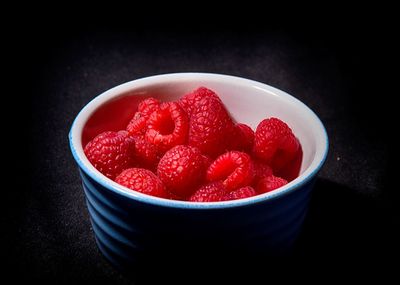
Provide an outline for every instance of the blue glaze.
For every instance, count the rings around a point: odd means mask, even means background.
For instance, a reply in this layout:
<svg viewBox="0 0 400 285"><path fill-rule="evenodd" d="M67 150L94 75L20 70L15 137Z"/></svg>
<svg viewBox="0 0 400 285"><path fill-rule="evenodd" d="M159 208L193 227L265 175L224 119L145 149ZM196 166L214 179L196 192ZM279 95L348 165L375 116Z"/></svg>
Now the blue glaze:
<svg viewBox="0 0 400 285"><path fill-rule="evenodd" d="M299 234L308 205L312 185L312 181L286 195L249 206L238 207L207 209L190 208L184 209L143 203L142 201L129 200L123 196L119 196L81 172L84 187L94 232L101 251L111 262L119 266L128 266L136 261L136 257L139 252L151 251L168 246L168 240L182 238L182 242L186 243L192 240L226 240L226 247L242 248L246 247L246 251L257 251L262 250L270 252L288 251Z"/></svg>

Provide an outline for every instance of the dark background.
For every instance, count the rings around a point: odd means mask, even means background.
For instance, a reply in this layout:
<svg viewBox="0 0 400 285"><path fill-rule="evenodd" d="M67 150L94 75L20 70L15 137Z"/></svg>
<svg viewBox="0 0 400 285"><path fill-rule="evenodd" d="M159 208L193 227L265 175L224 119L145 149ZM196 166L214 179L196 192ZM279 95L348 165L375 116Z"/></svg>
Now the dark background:
<svg viewBox="0 0 400 285"><path fill-rule="evenodd" d="M210 72L234 75L261 81L286 91L304 102L316 112L326 126L330 140L330 149L326 163L319 176L303 231L292 254L286 260L290 274L295 270L307 278L320 271L329 276L341 277L349 274L356 279L377 276L388 279L394 272L394 261L398 258L399 236L396 232L400 225L399 192L389 181L395 177L393 133L397 130L392 112L395 95L391 89L394 78L390 70L394 57L392 23L384 21L378 24L367 16L363 19L352 19L351 15L339 15L326 19L324 13L317 18L295 19L289 24L278 23L275 19L231 22L217 19L215 14L204 14L173 21L157 20L156 14L146 21L126 19L99 23L71 17L57 21L56 15L43 22L28 22L21 31L11 33L3 58L11 63L8 74L13 91L8 99L13 106L18 106L14 121L18 122L15 126L4 121L15 151L6 152L7 170L15 186L2 189L5 194L2 218L2 235L7 273L14 273L14 277L30 280L69 283L78 281L98 283L130 284L131 280L114 270L101 255L96 247L76 167L69 150L67 134L74 118L82 107L101 92L124 82L151 75L175 72ZM229 276L241 271L223 269ZM264 261L268 268L274 262Z"/></svg>

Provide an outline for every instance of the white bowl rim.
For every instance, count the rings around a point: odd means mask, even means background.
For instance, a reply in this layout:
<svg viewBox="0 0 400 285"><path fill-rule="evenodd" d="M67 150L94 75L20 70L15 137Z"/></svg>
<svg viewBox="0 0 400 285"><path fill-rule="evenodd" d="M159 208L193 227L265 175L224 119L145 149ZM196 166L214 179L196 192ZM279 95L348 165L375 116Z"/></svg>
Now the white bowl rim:
<svg viewBox="0 0 400 285"><path fill-rule="evenodd" d="M269 85L249 79L224 74L184 72L185 73L175 73L155 75L127 82L112 88L100 94L83 107L73 122L69 135L70 148L73 155L80 168L88 175L98 183L107 189L117 194L136 201L157 206L161 206L173 208L192 209L217 209L251 205L275 199L281 197L298 189L314 178L324 163L327 156L329 145L327 133L323 124L315 113L307 106L299 100L285 92ZM300 175L295 179L279 189L266 193L243 199L218 202L192 202L166 199L155 197L131 190L117 183L101 174L89 161L84 154L81 140L82 128L94 111L98 107L110 99L109 96L116 97L134 88L144 87L150 84L161 83L167 83L173 81L192 81L194 80L213 80L233 83L237 84L250 85L255 88L259 88L264 89L275 95L284 97L302 108L312 116L318 127L318 132L322 135L323 139L321 143L316 146L317 151L309 167Z"/></svg>

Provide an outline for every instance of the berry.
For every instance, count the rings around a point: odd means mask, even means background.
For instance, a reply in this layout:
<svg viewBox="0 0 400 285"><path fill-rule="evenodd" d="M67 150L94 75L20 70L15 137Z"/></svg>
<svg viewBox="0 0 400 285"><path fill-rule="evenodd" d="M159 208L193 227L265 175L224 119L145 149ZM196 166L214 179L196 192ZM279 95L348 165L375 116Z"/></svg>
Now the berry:
<svg viewBox="0 0 400 285"><path fill-rule="evenodd" d="M183 145L178 145L167 151L162 158L161 158L157 168L157 174L170 192L181 197L189 197L203 180L205 172L203 156L197 148Z"/></svg>
<svg viewBox="0 0 400 285"><path fill-rule="evenodd" d="M254 132L248 125L241 123L239 123L235 125L234 136L232 139L232 144L231 149L236 150L247 152L249 152L252 150L254 142Z"/></svg>
<svg viewBox="0 0 400 285"><path fill-rule="evenodd" d="M220 101L220 100L216 93L213 91L204 87L199 87L199 88L187 94L180 98L179 103L181 107L185 110L189 117L190 117L192 112L194 108L203 98L208 97L212 97Z"/></svg>
<svg viewBox="0 0 400 285"><path fill-rule="evenodd" d="M263 162L257 160L253 160L254 169L255 175L254 174L253 184L257 184L260 179L273 175L273 171L271 167L267 164Z"/></svg>
<svg viewBox="0 0 400 285"><path fill-rule="evenodd" d="M228 191L232 191L241 187L248 186L252 182L254 175L254 169L253 164L249 155L245 153L237 151L230 151L225 153L220 156L211 164L207 170L206 177L208 181L213 181L222 180L224 185Z"/></svg>
<svg viewBox="0 0 400 285"><path fill-rule="evenodd" d="M112 132L114 131L107 131L98 135L86 145L84 150L85 154L94 167L104 175L111 179L113 179L125 169L132 165L132 158L134 143L126 131Z"/></svg>
<svg viewBox="0 0 400 285"><path fill-rule="evenodd" d="M152 113L160 108L160 101L154 98L147 98L139 103L138 108L138 112L136 112L126 128L130 135L139 135L144 134L146 129L147 123L147 121Z"/></svg>
<svg viewBox="0 0 400 285"><path fill-rule="evenodd" d="M139 168L130 168L125 170L120 174L116 177L115 181L121 185L133 190L149 195L158 197L167 198L168 194L166 191L164 186L160 179L153 173L147 169Z"/></svg>
<svg viewBox="0 0 400 285"><path fill-rule="evenodd" d="M177 145L185 144L187 140L189 122L186 112L175 102L162 103L159 109L153 112L150 116L147 122L147 130L145 136L147 141L156 145L161 152L164 152Z"/></svg>
<svg viewBox="0 0 400 285"><path fill-rule="evenodd" d="M205 97L195 106L190 118L189 135L188 141L189 145L197 147L201 150L202 153L211 157L215 157L225 152L228 147L229 140L232 136L234 128L233 122L229 114L220 100L214 97Z"/></svg>
<svg viewBox="0 0 400 285"><path fill-rule="evenodd" d="M147 119L144 117L138 112L136 112L131 120L127 126L126 129L130 135L134 136L137 135L143 135L145 131Z"/></svg>
<svg viewBox="0 0 400 285"><path fill-rule="evenodd" d="M154 98L150 97L151 98L147 98L139 103L138 107L138 111L143 117L147 118L155 111L159 109L160 105L160 101Z"/></svg>
<svg viewBox="0 0 400 285"><path fill-rule="evenodd" d="M271 118L261 121L257 128L255 134L254 146L253 150L256 157L270 164L273 160L275 155L279 152L279 156L285 160L278 163L281 168L282 163L285 164L291 159L293 158L295 154L299 147L299 143L297 139L294 135L292 131L287 124L280 120L276 118Z"/></svg>
<svg viewBox="0 0 400 285"><path fill-rule="evenodd" d="M256 186L257 193L261 194L262 193L266 193L281 187L287 184L287 182L285 179L272 175L261 179L257 184L257 188Z"/></svg>
<svg viewBox="0 0 400 285"><path fill-rule="evenodd" d="M275 172L276 175L285 179L288 181L291 181L298 177L300 172L303 154L301 146L299 146L299 148L293 159L283 167L279 169L278 168Z"/></svg>
<svg viewBox="0 0 400 285"><path fill-rule="evenodd" d="M301 152L300 144L297 138L293 136L292 136L287 143L287 145L292 146L297 146L297 150L293 152L294 151L287 151L282 148L283 149L278 149L271 162L271 166L274 170L276 172L280 172L294 160L299 152ZM281 146L284 147L286 146Z"/></svg>
<svg viewBox="0 0 400 285"><path fill-rule="evenodd" d="M221 198L225 201L228 200L234 200L246 198L251 197L257 195L257 194L253 188L249 186L246 186L230 192Z"/></svg>
<svg viewBox="0 0 400 285"><path fill-rule="evenodd" d="M222 182L220 181L215 181L217 182L212 182L202 186L189 198L189 201L194 202L213 202L222 201L222 198L226 195L227 191Z"/></svg>
<svg viewBox="0 0 400 285"><path fill-rule="evenodd" d="M156 167L159 160L159 157L157 148L154 144L150 143L140 136L136 136L138 137L134 137L135 142L134 161L135 165L139 167L155 170Z"/></svg>

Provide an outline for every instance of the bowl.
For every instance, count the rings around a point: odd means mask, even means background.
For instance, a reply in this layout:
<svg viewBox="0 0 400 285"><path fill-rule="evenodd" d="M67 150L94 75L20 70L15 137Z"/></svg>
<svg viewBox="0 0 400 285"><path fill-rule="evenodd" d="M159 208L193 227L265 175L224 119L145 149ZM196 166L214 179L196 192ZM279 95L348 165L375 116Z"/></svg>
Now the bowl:
<svg viewBox="0 0 400 285"><path fill-rule="evenodd" d="M224 254L255 253L280 255L290 250L299 234L306 214L312 188L318 172L324 163L328 149L328 139L324 126L314 112L299 100L280 90L262 83L238 77L217 74L199 73L177 73L153 76L128 82L113 88L97 96L82 109L74 121L69 134L70 149L78 166L96 241L99 249L110 262L120 268L127 268L150 256L159 258L178 254L196 256L202 255L227 256ZM124 129L132 116L139 101L147 97L152 96L164 101L176 99L199 86L205 86L215 91L221 98L234 119L255 128L262 119L272 116L278 117L287 123L301 142L303 155L299 176L288 184L274 191L253 197L239 200L219 202L199 203L171 200L154 197L130 190L105 177L90 164L83 151L84 145L101 131Z"/></svg>

